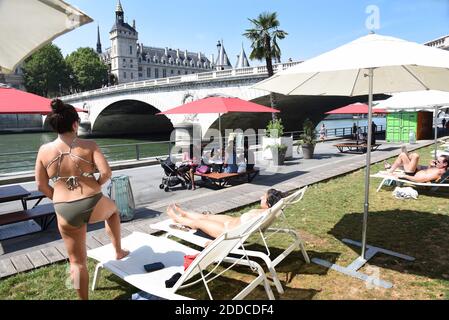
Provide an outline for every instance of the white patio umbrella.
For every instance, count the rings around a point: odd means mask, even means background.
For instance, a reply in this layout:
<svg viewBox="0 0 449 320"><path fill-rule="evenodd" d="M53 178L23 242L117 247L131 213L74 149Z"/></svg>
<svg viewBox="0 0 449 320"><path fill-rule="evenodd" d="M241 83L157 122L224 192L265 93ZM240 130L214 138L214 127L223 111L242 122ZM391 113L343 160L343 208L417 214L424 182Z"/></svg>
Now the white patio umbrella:
<svg viewBox="0 0 449 320"><path fill-rule="evenodd" d="M376 284L385 287L392 287L391 283L370 277L357 271L378 252L389 254L410 260L415 260L413 258L379 248L369 246L367 251L366 239L367 223L369 208L369 184L371 153L371 134L373 94L435 89L449 92L449 52L392 37L383 36L372 33L347 44L278 73L271 77L255 85L254 88L289 95L329 95L348 96L369 95L368 132L368 145L366 159L365 194L362 234L362 243L344 239L344 242L362 246L361 256L348 267L342 267L317 258L313 261L343 273L366 281L371 280Z"/></svg>
<svg viewBox="0 0 449 320"><path fill-rule="evenodd" d="M435 160L437 156L438 143L437 141L438 135L438 131L437 122L439 109L445 106L449 106L449 92L434 90L428 90L426 91L419 91L395 93L391 98L382 101L376 105L376 108L384 109L390 111L430 111L434 112L434 122L435 126L434 130L435 148Z"/></svg>
<svg viewBox="0 0 449 320"><path fill-rule="evenodd" d="M78 27L93 21L91 18L79 10L61 0L0 0L0 72L5 73L12 73L20 63L34 52L57 37Z"/></svg>

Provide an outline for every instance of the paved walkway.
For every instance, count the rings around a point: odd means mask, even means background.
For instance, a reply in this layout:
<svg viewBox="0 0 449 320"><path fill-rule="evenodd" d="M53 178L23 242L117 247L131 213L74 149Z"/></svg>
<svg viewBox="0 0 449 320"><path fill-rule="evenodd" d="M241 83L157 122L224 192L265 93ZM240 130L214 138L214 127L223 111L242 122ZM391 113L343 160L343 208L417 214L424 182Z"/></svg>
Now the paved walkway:
<svg viewBox="0 0 449 320"><path fill-rule="evenodd" d="M345 153L339 153L333 145L337 141L327 141L316 146L314 159L306 160L299 154L295 153L293 158L275 172L268 170L262 170L260 176L256 177L251 184L242 184L220 190L214 190L201 185L196 191L182 190L166 193L158 188L163 173L160 166L153 166L115 171L113 175L124 174L129 175L132 183L138 209L134 220L127 223L122 223L122 238L134 231L150 233L156 232L150 228L151 224L166 218L165 209L170 203L177 202L182 206L191 210L202 211L208 210L216 214L236 209L259 201L262 194L269 188L275 188L285 192L291 191L301 187L324 181L363 168L366 162L365 155ZM65 248L56 227L52 226L47 231L6 240L0 242L0 278L5 277L67 259ZM109 239L104 230L104 223L88 226L87 247L91 249L110 243ZM392 144L379 141L382 145L378 150L372 153L372 163L376 163L397 155L400 148L400 144ZM430 140L407 146L410 151L433 144ZM35 188L34 183L24 183L23 186L29 190ZM1 206L0 213L10 210L9 206Z"/></svg>

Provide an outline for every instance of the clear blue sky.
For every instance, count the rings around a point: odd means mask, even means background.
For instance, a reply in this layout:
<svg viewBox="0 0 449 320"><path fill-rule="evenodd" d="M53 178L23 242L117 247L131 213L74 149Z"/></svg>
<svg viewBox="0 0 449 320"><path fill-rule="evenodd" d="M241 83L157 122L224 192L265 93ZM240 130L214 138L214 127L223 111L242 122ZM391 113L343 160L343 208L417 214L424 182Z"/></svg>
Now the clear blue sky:
<svg viewBox="0 0 449 320"><path fill-rule="evenodd" d="M179 0L162 1L158 0L121 0L125 13L125 19L131 24L135 18L139 35L139 42L152 46L178 48L204 52L209 58L210 54L216 54L216 41L222 38L232 64L234 64L242 42L248 55L250 51L250 43L241 34L251 26L247 18L254 18L264 11L277 11L282 28L289 33L288 37L280 42L283 62L290 58L294 60L307 59L353 40L368 33L364 22L369 18L365 8L370 5L376 5L380 10L380 28L377 33L401 38L421 43L449 34L449 0L278 0L195 0L191 1ZM91 16L95 21L58 38L54 43L62 49L64 56L82 46L95 47L97 23L100 27L103 49L110 47L109 32L114 22L117 0L66 0ZM259 62L253 61L251 65L259 65Z"/></svg>

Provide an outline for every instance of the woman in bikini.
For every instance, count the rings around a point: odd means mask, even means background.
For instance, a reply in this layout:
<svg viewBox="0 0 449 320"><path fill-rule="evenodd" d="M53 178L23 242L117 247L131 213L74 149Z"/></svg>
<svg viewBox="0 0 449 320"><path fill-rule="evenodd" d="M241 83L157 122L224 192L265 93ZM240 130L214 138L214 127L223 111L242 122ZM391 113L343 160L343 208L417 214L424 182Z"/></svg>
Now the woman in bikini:
<svg viewBox="0 0 449 320"><path fill-rule="evenodd" d="M50 125L58 133L58 137L55 141L41 146L36 161L35 171L37 188L53 201L57 217L58 228L63 239L69 257L71 278L80 299L88 299L88 289L89 277L87 267L87 255L86 242L87 224L105 221L106 232L111 237L116 259L123 259L129 252L121 248L120 221L118 210L114 202L102 195L101 188L111 177L111 170L106 159L95 142L78 139L77 135L80 119L74 107L66 104L59 100L53 100L51 104L53 112L48 116ZM94 175L96 168L100 174L98 180ZM52 186L48 183L52 180Z"/></svg>
<svg viewBox="0 0 449 320"><path fill-rule="evenodd" d="M254 209L249 211L238 217L234 217L225 215L216 215L191 212L184 210L177 205L172 205L167 208L167 213L173 221L193 229L200 230L213 238L217 238L227 230L230 230L238 226L242 223L244 223L262 213L267 209L272 207L283 198L283 193L274 189L269 189L261 198L260 205L260 209Z"/></svg>

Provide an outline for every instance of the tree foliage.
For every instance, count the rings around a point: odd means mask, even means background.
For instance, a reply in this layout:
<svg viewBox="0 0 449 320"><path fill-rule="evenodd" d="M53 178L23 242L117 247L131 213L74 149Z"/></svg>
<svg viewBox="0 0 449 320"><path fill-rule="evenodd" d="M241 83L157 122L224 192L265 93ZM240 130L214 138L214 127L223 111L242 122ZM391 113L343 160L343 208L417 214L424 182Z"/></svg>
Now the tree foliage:
<svg viewBox="0 0 449 320"><path fill-rule="evenodd" d="M283 30L279 30L280 23L277 17L277 13L262 12L256 19L248 19L252 24L252 29L247 29L243 35L249 39L252 43L252 51L249 58L252 60L256 59L261 61L265 60L269 78L274 75L273 64L273 60L276 62L280 62L281 52L278 41L283 39L289 34ZM276 97L275 93L270 93L270 99L271 107L275 109L277 108ZM277 118L276 114L272 113L273 121Z"/></svg>
<svg viewBox="0 0 449 320"><path fill-rule="evenodd" d="M68 88L69 83L68 70L60 49L56 46L52 44L48 44L39 50L26 60L23 67L24 73L24 80L27 91L46 97L53 97L59 95L63 88Z"/></svg>
<svg viewBox="0 0 449 320"><path fill-rule="evenodd" d="M66 57L67 64L73 76L73 81L72 85L74 89L85 91L91 90L99 88L108 83L108 71L107 67L100 59L97 53L91 48L80 48Z"/></svg>
<svg viewBox="0 0 449 320"><path fill-rule="evenodd" d="M280 61L281 51L277 41L284 39L289 34L283 30L279 30L280 23L277 17L277 12L270 13L268 12L264 12L259 15L257 19L248 19L252 24L252 28L247 30L243 35L252 41L252 51L250 55L250 59L264 60L266 61L269 76L273 76L273 68L272 64L273 60Z"/></svg>

